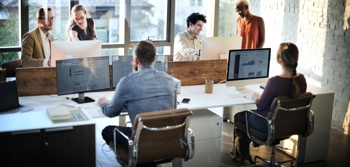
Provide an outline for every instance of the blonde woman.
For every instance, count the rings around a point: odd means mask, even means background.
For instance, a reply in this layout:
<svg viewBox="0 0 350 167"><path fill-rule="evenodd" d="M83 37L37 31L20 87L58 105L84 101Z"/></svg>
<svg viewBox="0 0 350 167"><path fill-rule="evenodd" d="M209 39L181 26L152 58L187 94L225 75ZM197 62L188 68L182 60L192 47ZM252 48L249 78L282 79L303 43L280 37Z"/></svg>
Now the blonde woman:
<svg viewBox="0 0 350 167"><path fill-rule="evenodd" d="M87 11L84 6L78 4L78 5L73 6L71 10L71 18L69 22L68 29L68 33L70 40L74 41L87 40L93 40L97 39L96 36L96 31L95 24L94 20L90 17L89 16Z"/></svg>

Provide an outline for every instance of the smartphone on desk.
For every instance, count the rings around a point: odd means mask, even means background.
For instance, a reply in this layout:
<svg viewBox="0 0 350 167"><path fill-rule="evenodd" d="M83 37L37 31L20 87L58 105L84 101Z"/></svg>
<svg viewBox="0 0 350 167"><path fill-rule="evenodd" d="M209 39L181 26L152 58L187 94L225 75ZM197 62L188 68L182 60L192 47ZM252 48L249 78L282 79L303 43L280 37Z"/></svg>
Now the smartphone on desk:
<svg viewBox="0 0 350 167"><path fill-rule="evenodd" d="M181 103L185 103L185 104L189 103L190 99L191 98L183 98Z"/></svg>

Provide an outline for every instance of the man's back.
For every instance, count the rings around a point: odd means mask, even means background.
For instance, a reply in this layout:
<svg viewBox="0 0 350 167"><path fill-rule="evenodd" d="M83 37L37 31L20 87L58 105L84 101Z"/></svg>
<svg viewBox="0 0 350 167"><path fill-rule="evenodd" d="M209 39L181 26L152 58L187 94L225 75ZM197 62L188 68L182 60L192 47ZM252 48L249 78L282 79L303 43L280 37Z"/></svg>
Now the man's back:
<svg viewBox="0 0 350 167"><path fill-rule="evenodd" d="M124 106L128 111L129 116L132 122L133 122L136 115L143 112L147 112L160 110L173 109L175 106L175 97L176 95L175 84L171 76L163 72L158 71L150 67L145 67L138 71L139 72L132 73L125 77L121 79L116 88L115 96L112 100L110 104L115 104L107 109L105 113L108 116L114 116L116 110L120 111Z"/></svg>

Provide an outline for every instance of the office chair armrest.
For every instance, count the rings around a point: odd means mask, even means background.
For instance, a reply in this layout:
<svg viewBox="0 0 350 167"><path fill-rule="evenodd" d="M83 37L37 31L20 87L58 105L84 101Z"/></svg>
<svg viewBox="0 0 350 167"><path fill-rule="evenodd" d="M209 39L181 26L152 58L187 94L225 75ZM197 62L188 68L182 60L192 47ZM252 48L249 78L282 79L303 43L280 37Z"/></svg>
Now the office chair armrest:
<svg viewBox="0 0 350 167"><path fill-rule="evenodd" d="M122 137L123 136L128 142L128 162L127 166L131 166L134 163L133 158L134 157L136 156L134 150L134 144L133 140L132 140L126 135L122 132L116 127L114 130L114 150L113 150L116 155L117 155L117 151L116 136L116 132L120 133Z"/></svg>
<svg viewBox="0 0 350 167"><path fill-rule="evenodd" d="M187 135L188 140L187 138L188 144L188 148L189 152L188 153L188 157L184 160L186 161L192 158L193 158L195 150L195 146L194 143L195 145L194 139L195 135L192 130L193 129L188 128L188 137Z"/></svg>
<svg viewBox="0 0 350 167"><path fill-rule="evenodd" d="M122 135L126 140L130 141L131 139L129 137L119 130L117 129L119 128L115 128L114 134L115 132L116 134L116 131ZM114 138L115 140L115 135Z"/></svg>
<svg viewBox="0 0 350 167"><path fill-rule="evenodd" d="M308 115L309 123L308 121L309 125L308 123L308 128L307 132L301 137L306 137L308 136L313 132L314 128L314 112L311 110L310 109Z"/></svg>
<svg viewBox="0 0 350 167"><path fill-rule="evenodd" d="M249 110L245 110L247 111L246 114L246 122L248 122L247 119L248 115L251 114L255 115L265 120L266 120L266 121L269 125L271 122L271 120L265 116L262 115L254 111Z"/></svg>
<svg viewBox="0 0 350 167"><path fill-rule="evenodd" d="M245 114L246 122L246 128L247 134L250 138L254 138L256 140L253 140L259 144L262 144L271 143L273 139L272 137L273 131L273 124L272 126L273 121L265 116L262 115L256 112L250 110L246 110ZM248 120L248 115L251 114L252 114L261 118L266 121L267 125L272 128L268 128L267 132L267 136L268 136L266 140L267 141L263 141L261 140L256 138L256 137L249 135L251 134L250 129L249 121Z"/></svg>

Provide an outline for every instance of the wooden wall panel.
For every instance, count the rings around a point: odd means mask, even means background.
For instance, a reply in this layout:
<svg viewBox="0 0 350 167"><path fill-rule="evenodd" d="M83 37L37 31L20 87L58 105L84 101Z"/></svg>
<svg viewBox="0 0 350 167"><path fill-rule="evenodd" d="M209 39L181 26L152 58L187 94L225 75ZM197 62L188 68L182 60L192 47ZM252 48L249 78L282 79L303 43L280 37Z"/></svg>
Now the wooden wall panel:
<svg viewBox="0 0 350 167"><path fill-rule="evenodd" d="M209 79L214 80L214 83L217 83L221 81L226 80L226 74L227 60L203 60L199 61L192 61L172 62L168 62L168 74L182 81L181 82L182 86L193 85L200 85L205 83L205 78Z"/></svg>

